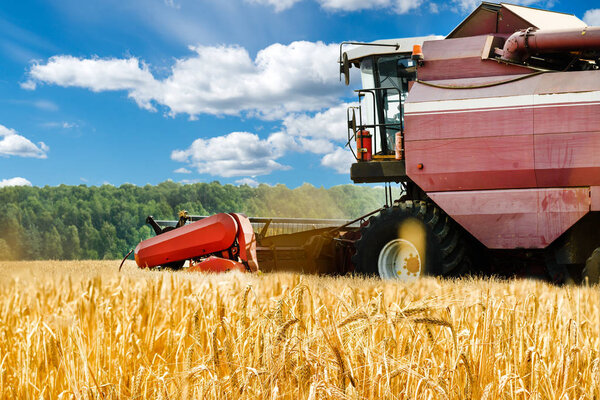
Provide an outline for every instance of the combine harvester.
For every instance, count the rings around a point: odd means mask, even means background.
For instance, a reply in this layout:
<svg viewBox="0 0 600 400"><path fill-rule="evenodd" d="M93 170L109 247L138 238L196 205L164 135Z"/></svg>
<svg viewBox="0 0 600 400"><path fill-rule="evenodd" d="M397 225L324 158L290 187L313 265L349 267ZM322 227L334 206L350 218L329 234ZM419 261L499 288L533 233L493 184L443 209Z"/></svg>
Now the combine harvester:
<svg viewBox="0 0 600 400"><path fill-rule="evenodd" d="M386 206L356 221L289 234L269 235L269 220L254 220L263 226L256 235L249 219L239 214L221 214L198 220L183 213L176 225L163 228L152 221L157 236L140 243L134 253L139 267L165 266L178 269L190 259L190 270L221 271L232 269L254 271L290 270L317 273L355 272L411 280L423 275L457 276L468 272L472 265L493 265L497 272L508 265L525 270L539 264L554 282L583 279L599 282L600 263L600 27L590 27L572 15L507 4L483 3L447 36L385 40L368 43L347 42L340 45L340 66L348 85L352 66L360 69L363 89L357 90L361 106L348 109L349 144L356 143L355 162L349 172L354 183L386 183ZM393 182L403 186L403 197L392 202L390 186ZM344 52L347 43L355 46ZM301 220L296 223L320 223Z"/></svg>

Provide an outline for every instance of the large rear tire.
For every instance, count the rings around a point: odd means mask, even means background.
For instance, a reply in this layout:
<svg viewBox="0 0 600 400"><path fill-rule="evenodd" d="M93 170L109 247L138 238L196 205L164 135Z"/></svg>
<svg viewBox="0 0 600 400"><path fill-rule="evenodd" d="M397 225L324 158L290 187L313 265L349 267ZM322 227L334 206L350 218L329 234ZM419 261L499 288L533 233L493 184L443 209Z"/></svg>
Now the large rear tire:
<svg viewBox="0 0 600 400"><path fill-rule="evenodd" d="M593 251L593 252L587 260L582 272L582 276L583 282L591 285L600 283L600 246Z"/></svg>
<svg viewBox="0 0 600 400"><path fill-rule="evenodd" d="M361 237L355 244L356 252L352 259L357 273L369 275L377 274L384 279L399 279L405 281L413 281L424 275L459 276L469 271L470 263L467 244L459 227L440 209L434 204L424 201L405 200L393 207L382 210L378 215L371 217L368 224L361 229Z"/></svg>

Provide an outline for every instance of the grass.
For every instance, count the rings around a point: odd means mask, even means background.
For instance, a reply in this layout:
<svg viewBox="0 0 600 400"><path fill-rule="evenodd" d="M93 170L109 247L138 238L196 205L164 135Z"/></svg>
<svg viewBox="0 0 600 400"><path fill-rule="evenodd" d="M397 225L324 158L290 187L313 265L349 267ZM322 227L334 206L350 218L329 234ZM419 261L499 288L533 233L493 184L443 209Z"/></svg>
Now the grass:
<svg viewBox="0 0 600 400"><path fill-rule="evenodd" d="M0 399L147 399L211 398L220 399L481 399L600 399L600 293L597 287L557 287L535 281L456 280L424 279L410 285L357 278L329 278L280 273L259 275L229 274L208 276L197 274L142 271L129 262L119 274L117 262L100 261L0 262Z"/></svg>

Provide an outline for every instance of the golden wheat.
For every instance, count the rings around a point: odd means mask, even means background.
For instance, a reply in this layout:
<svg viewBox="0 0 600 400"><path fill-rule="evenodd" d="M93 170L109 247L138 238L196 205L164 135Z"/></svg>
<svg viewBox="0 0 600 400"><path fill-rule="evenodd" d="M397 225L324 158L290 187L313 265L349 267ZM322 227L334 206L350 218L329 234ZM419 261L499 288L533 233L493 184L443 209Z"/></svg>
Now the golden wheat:
<svg viewBox="0 0 600 400"><path fill-rule="evenodd" d="M600 395L600 293L598 287L557 287L528 279L503 281L468 279L452 281L430 278L410 284L359 278L328 278L281 273L258 275L234 273L219 275L142 271L129 262L118 274L118 263L106 261L50 262L0 262L0 399L160 399L199 398L222 399L481 399L598 399Z"/></svg>

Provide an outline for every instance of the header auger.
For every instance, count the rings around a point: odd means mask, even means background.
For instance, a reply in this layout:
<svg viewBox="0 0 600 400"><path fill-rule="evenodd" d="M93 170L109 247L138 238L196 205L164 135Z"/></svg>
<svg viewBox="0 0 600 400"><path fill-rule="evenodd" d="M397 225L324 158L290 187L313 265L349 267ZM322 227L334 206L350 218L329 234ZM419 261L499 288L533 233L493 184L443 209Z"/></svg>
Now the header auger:
<svg viewBox="0 0 600 400"><path fill-rule="evenodd" d="M222 272L228 270L236 270L254 272L258 270L256 251L256 239L252 226L249 221L244 215L235 213L227 214L223 213L214 215L193 223L185 225L190 216L185 212L180 212L179 219L175 227L161 228L152 217L148 217L147 221L154 229L157 235L138 244L134 252L137 265L141 268L150 268L158 266L173 269L181 269L186 260L190 260L190 270L213 272Z"/></svg>

